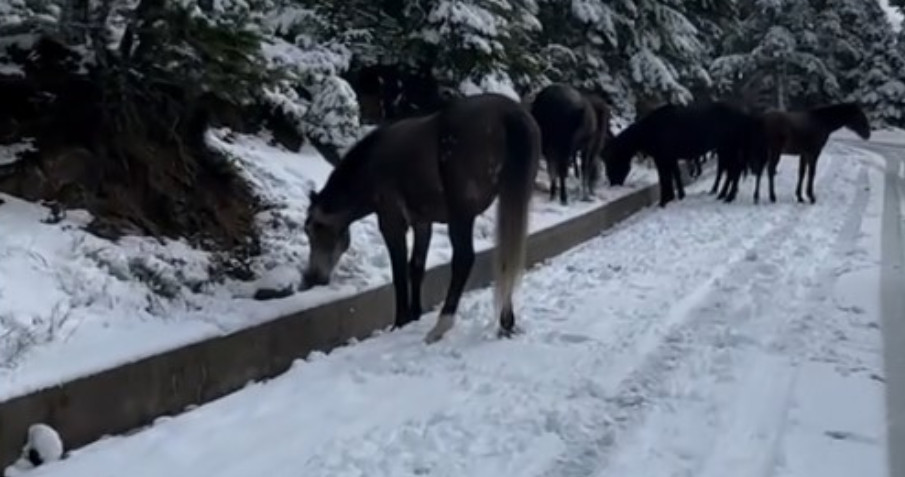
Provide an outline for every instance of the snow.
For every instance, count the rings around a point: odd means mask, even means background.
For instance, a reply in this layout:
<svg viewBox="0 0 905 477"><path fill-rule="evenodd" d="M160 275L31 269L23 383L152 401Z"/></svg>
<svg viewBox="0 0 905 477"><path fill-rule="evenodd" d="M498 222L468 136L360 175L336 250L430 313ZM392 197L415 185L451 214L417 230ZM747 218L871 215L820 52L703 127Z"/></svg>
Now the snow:
<svg viewBox="0 0 905 477"><path fill-rule="evenodd" d="M27 471L45 463L57 461L63 457L64 451L63 442L55 429L46 424L39 423L29 426L27 442L19 459L5 471L4 477L14 477L27 474ZM32 461L32 456L36 457L35 462Z"/></svg>
<svg viewBox="0 0 905 477"><path fill-rule="evenodd" d="M878 0L883 9L887 13L888 19L892 25L895 31L899 31L902 26L903 17L901 12L897 9L889 5L889 0Z"/></svg>
<svg viewBox="0 0 905 477"><path fill-rule="evenodd" d="M905 145L905 129L890 127L888 128L872 130L869 142L894 145ZM834 133L831 137L837 139L852 140L856 142L864 141L856 134L848 129L840 129Z"/></svg>
<svg viewBox="0 0 905 477"><path fill-rule="evenodd" d="M21 155L26 152L29 152L34 150L31 139L24 142L7 145L0 144L0 167L9 166L17 162L22 159Z"/></svg>
<svg viewBox="0 0 905 477"><path fill-rule="evenodd" d="M41 223L48 214L47 208L0 193L0 225L0 350L0 401L206 339L232 332L391 282L390 264L373 215L352 226L352 246L337 267L332 284L276 300L260 301L253 299L259 289L282 290L298 285L301 269L307 260L307 240L302 230L310 190L321 187L332 167L310 148L296 154L269 146L264 138L236 135L231 143L225 131L213 131L209 137L211 144L229 153L263 199L271 206L257 217L264 253L252 263L257 279L250 282L214 279L209 272L214 257L181 241L157 241L144 237L126 237L114 244L81 230L91 219L86 211L73 211L58 225ZM627 186L610 188L601 184L598 202L573 202L565 208L547 199L547 193L540 190L532 208L531 231L541 230L655 182L654 172L637 166ZM446 262L452 257L446 227L437 224L428 257L428 266ZM475 244L478 251L493 247L494 206L475 223ZM572 196L577 196L577 182L571 178ZM542 172L537 179L546 188L546 176Z"/></svg>
<svg viewBox="0 0 905 477"><path fill-rule="evenodd" d="M35 476L98 477L128 475L309 476L496 476L749 475L804 476L883 475L884 447L878 298L878 218L883 195L882 174L869 154L831 142L817 172L817 205L800 205L794 200L795 160L779 164L778 204L751 204L751 180L743 184L739 202L728 206L707 195L708 183L694 184L686 200L639 213L614 229L527 273L517 299L517 316L525 333L511 340L495 339L490 290L479 290L462 297L459 325L440 343L426 347L421 338L437 317L433 312L406 329L296 362L288 372L174 417L161 418L153 425L129 436L105 438L31 473ZM866 288L843 293L855 282Z"/></svg>
<svg viewBox="0 0 905 477"><path fill-rule="evenodd" d="M521 101L521 99L508 75L500 72L484 75L478 84L467 78L463 80L459 87L460 91L465 95L473 95L483 93L494 93L501 94L517 101Z"/></svg>

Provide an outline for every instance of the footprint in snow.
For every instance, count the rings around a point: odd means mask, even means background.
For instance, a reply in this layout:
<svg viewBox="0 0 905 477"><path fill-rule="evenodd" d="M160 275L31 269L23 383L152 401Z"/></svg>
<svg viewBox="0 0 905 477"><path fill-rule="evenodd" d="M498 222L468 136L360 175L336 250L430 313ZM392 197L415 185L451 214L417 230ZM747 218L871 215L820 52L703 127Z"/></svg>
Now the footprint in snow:
<svg viewBox="0 0 905 477"><path fill-rule="evenodd" d="M824 434L829 437L836 440L842 440L856 442L866 444L877 444L877 439L860 435L852 432L831 430L832 431L825 431Z"/></svg>

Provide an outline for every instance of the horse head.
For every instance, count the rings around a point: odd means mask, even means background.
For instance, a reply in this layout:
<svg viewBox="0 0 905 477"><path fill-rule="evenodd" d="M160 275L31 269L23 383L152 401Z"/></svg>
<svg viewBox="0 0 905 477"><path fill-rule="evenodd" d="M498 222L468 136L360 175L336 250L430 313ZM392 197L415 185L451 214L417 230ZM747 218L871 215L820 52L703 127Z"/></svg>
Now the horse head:
<svg viewBox="0 0 905 477"><path fill-rule="evenodd" d="M855 103L846 103L849 118L846 126L859 135L862 139L866 140L870 139L871 133L871 128L870 123L866 115L860 106Z"/></svg>
<svg viewBox="0 0 905 477"><path fill-rule="evenodd" d="M611 185L619 186L623 186L631 168L631 160L634 155L634 150L626 144L627 137L624 131L607 140L602 152L601 156L605 165L607 179Z"/></svg>
<svg viewBox="0 0 905 477"><path fill-rule="evenodd" d="M344 214L337 210L332 210L327 201L321 200L321 196L312 190L309 194L310 203L304 225L304 231L308 239L309 247L309 258L307 267L303 274L303 287L307 289L314 286L328 284L333 271L342 255L348 250L350 243L349 223Z"/></svg>

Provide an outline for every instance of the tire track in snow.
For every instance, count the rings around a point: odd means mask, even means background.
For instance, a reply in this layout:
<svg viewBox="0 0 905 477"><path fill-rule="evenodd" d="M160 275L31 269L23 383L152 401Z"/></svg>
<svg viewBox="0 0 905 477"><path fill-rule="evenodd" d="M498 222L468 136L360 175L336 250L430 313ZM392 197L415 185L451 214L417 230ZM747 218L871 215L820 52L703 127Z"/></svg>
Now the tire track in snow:
<svg viewBox="0 0 905 477"><path fill-rule="evenodd" d="M766 216L768 221L754 237L743 237L738 248L726 262L713 271L708 279L672 307L662 323L646 335L619 361L623 365L614 367L617 371L610 379L615 382L603 390L607 403L600 406L597 425L605 430L589 441L585 436L571 443L571 448L557 459L557 463L543 472L544 476L593 476L595 469L605 466L617 441L642 423L652 408L673 393L683 393L688 391L669 389L673 385L682 386L669 380L695 352L707 355L709 346L719 350L717 358L726 359L738 335L734 330L752 318L756 311L751 292L738 299L738 292L748 284L752 276L764 275L767 282L783 267L776 263L784 259L781 254L764 269L763 262L796 232L802 230L800 222L803 214L815 215L818 208L806 206L789 207L779 215ZM833 178L838 165L835 160L821 168L816 182L824 187L828 178ZM612 475L640 475L631 472L617 472ZM612 355L604 358L612 361Z"/></svg>
<svg viewBox="0 0 905 477"><path fill-rule="evenodd" d="M832 270L821 269L822 260L837 250L841 243L854 238L850 218L866 205L866 199L846 203L847 197L834 197L829 202L838 203L847 213L835 215L833 207L809 207L790 217L797 222L791 227L775 229L759 245L768 246L771 253L758 254L756 261L737 264L737 271L748 270L751 274L736 274L735 295L720 296L721 290L715 289L708 299L698 303L698 310L709 318L688 322L681 344L692 351L684 356L681 364L671 368L672 374L661 373L654 382L663 389L672 385L713 390L707 395L697 395L692 391L667 406L655 406L649 423L636 432L633 441L624 447L614 468L604 470L599 475L640 475L658 467L672 475L745 475L760 476L771 475L780 459L779 448L793 387L797 374L791 363L797 356L786 356L783 352L806 346L802 325L813 318L810 308L816 302L820 303ZM742 291L747 302L736 307L742 312L735 316L721 314L712 307L721 301L734 299ZM825 169L835 185L844 178L835 177L839 161L832 159L833 166ZM801 243L816 245L809 250L801 250ZM672 406L682 407L681 415L671 410ZM728 343L723 342L727 335L733 337ZM789 216L782 222L789 226Z"/></svg>

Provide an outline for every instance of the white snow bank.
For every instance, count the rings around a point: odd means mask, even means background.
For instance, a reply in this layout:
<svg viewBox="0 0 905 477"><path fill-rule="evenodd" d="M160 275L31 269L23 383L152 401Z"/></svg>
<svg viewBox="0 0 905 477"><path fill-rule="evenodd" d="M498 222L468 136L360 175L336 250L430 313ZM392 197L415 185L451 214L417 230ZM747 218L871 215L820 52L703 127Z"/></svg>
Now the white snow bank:
<svg viewBox="0 0 905 477"><path fill-rule="evenodd" d="M228 333L389 282L391 278L388 258L373 215L353 225L351 248L338 265L332 284L280 299L263 302L252 299L255 291L262 287L278 289L296 285L307 258L307 241L302 229L310 189L321 187L332 168L310 148L298 154L271 147L259 137L237 136L230 142L225 131L213 131L209 137L211 144L230 153L259 194L272 206L257 218L262 237L263 253L252 265L259 278L251 282L213 282L208 270L214 258L179 241L165 240L161 242L145 237L125 237L116 244L96 237L80 229L91 219L84 211L71 212L65 220L53 226L40 221L49 214L44 207L0 194L6 203L0 207L0 401L207 338ZM601 205L597 203L572 202L567 208L548 201L546 193L539 193L532 207L531 230L536 231ZM601 187L599 194L606 202L656 180L654 172L636 166L626 187ZM429 266L449 260L451 254L445 226L437 225L429 253ZM478 250L492 247L495 206L475 223L475 245ZM546 187L546 178L542 172L537 180Z"/></svg>

